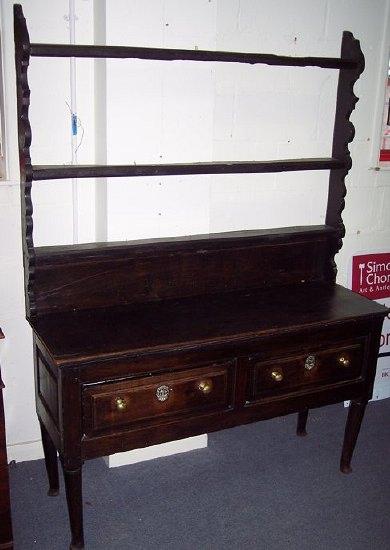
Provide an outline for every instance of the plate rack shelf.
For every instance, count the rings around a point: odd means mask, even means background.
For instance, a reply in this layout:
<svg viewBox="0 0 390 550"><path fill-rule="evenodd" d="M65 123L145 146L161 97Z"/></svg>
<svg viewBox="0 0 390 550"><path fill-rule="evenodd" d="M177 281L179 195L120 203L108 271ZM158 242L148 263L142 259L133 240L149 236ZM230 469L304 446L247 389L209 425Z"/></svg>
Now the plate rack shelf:
<svg viewBox="0 0 390 550"><path fill-rule="evenodd" d="M39 314L34 297L35 249L33 243L33 231L31 185L36 181L66 178L161 176L195 174L260 173L313 170L330 170L329 192L325 225L336 230L330 247L332 259L341 246L344 229L341 214L344 207L345 179L351 166L351 157L347 146L354 136L354 127L349 118L358 99L353 92L353 86L364 69L364 59L359 43L350 32L343 32L340 58L316 57L292 57L269 54L149 48L88 45L47 44L31 43L21 6L15 5L15 32L19 144L22 191L22 218L27 306L27 316ZM31 130L28 114L30 99L27 72L31 57L131 58L168 61L179 60L189 60L201 62L212 62L262 64L296 67L317 67L338 70L339 74L332 154L331 158L311 158L240 162L217 162L178 164L114 165L103 166L99 165L32 165L30 156ZM335 279L336 269L334 261L330 259L332 265L327 274L329 280Z"/></svg>

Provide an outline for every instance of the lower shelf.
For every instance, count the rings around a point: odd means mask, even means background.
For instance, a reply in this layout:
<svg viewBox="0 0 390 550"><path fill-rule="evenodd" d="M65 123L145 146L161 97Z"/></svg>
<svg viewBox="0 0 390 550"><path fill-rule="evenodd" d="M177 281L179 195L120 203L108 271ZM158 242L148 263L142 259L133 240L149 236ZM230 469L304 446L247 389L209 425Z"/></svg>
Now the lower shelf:
<svg viewBox="0 0 390 550"><path fill-rule="evenodd" d="M213 346L228 342L240 342L253 338L291 333L355 319L383 318L388 310L384 307L340 286L317 283L306 283L253 291L197 296L188 298L159 301L112 308L53 313L30 320L34 331L58 365L74 364L87 361L122 357L146 352L180 349L197 349L201 346Z"/></svg>

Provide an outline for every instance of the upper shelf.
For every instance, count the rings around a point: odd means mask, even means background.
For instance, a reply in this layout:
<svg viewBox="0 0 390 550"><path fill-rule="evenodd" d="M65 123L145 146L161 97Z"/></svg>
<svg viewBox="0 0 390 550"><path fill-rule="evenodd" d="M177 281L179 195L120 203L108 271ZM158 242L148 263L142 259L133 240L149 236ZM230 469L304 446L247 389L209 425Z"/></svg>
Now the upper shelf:
<svg viewBox="0 0 390 550"><path fill-rule="evenodd" d="M308 158L304 159L290 159L254 162L250 161L238 162L216 162L171 164L119 165L36 165L32 167L32 177L33 181L42 180L72 178L117 177L159 176L180 175L246 173L266 173L275 172L337 169L346 168L346 162L335 158Z"/></svg>
<svg viewBox="0 0 390 550"><path fill-rule="evenodd" d="M30 55L38 57L78 57L101 58L132 58L154 60L164 60L168 61L177 60L226 62L254 64L263 64L283 66L314 66L322 68L339 69L354 69L358 66L355 60L349 59L318 57L295 57L258 53L235 52L195 50L116 46L86 45L31 43L30 48Z"/></svg>

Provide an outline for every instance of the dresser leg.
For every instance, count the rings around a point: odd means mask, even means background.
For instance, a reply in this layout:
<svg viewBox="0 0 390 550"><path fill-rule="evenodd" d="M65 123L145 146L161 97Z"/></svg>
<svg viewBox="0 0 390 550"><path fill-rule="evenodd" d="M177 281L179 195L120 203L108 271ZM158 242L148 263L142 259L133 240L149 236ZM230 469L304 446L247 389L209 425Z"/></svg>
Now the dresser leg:
<svg viewBox="0 0 390 550"><path fill-rule="evenodd" d="M70 550L80 549L84 549L83 519L82 496L82 466L74 470L67 469L62 460L62 462L66 493L71 532L71 539Z"/></svg>
<svg viewBox="0 0 390 550"><path fill-rule="evenodd" d="M306 426L309 410L308 408L298 412L297 430L296 433L299 436L305 436L307 435Z"/></svg>
<svg viewBox="0 0 390 550"><path fill-rule="evenodd" d="M44 452L45 464L47 472L49 483L48 496L57 496L59 493L59 481L58 466L57 451L52 441L50 436L42 422L40 422L41 435L42 439L42 443Z"/></svg>
<svg viewBox="0 0 390 550"><path fill-rule="evenodd" d="M360 429L365 410L367 404L367 400L360 401L352 401L349 408L348 416L345 431L344 440L340 464L340 471L346 474L352 472L351 463L352 456Z"/></svg>

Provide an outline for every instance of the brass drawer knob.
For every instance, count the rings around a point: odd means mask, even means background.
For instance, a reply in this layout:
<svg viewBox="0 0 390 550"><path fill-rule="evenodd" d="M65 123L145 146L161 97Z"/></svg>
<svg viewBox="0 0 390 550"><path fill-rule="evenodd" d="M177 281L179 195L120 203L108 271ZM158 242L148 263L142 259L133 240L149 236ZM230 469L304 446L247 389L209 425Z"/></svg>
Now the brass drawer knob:
<svg viewBox="0 0 390 550"><path fill-rule="evenodd" d="M208 394L212 391L213 387L213 383L211 379L206 379L199 382L198 387L199 391L203 393L204 394Z"/></svg>
<svg viewBox="0 0 390 550"><path fill-rule="evenodd" d="M310 371L311 370L316 366L316 357L313 355L308 355L305 361L305 369Z"/></svg>
<svg viewBox="0 0 390 550"><path fill-rule="evenodd" d="M121 397L117 397L115 400L116 409L119 411L123 411L126 410L127 406L127 403L125 399Z"/></svg>
<svg viewBox="0 0 390 550"><path fill-rule="evenodd" d="M283 380L284 376L282 371L280 370L273 370L271 373L271 375L272 379L276 382L280 382Z"/></svg>
<svg viewBox="0 0 390 550"><path fill-rule="evenodd" d="M350 360L348 356L349 355L343 354L338 357L338 362L340 366L345 367L349 367L350 365Z"/></svg>

